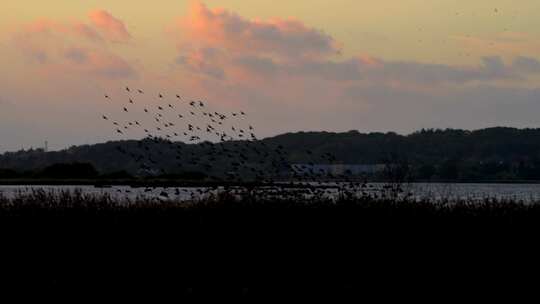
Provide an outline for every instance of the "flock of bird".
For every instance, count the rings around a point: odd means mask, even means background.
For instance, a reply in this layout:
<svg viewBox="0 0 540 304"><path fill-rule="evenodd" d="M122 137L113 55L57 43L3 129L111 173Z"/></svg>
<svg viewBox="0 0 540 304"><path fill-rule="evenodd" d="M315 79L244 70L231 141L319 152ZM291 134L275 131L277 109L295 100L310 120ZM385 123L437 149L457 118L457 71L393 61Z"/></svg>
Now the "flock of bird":
<svg viewBox="0 0 540 304"><path fill-rule="evenodd" d="M338 159L330 153L316 154L309 149L304 152L311 160L293 170L286 150L282 145L268 143L258 138L252 125L248 123L248 114L243 110L224 112L212 110L210 105L204 101L187 99L178 94L168 96L163 93L149 94L142 90L125 87L121 96L104 95L105 100L119 107L123 120L115 118L110 114L102 114L102 119L110 124L113 132L127 140L131 136L130 132L142 132L146 138L136 142L136 147L131 150L121 145L117 146L118 151L132 160L138 168L139 173L158 176L171 175L183 172L202 172L213 181L222 181L228 184L241 184L248 182L260 185L255 189L250 187L250 195L279 196L309 196L322 197L333 194L338 188L341 194L349 195L365 194L368 187L367 183L354 181L349 174L334 175L322 169L316 170L315 163L333 163ZM191 196L203 196L217 189L217 187L191 192ZM239 186L227 189L231 192L238 195L247 191L246 187ZM143 115L144 119L136 120L130 115ZM151 99L150 105L141 101ZM182 190L176 189L175 194L180 195ZM164 191L162 196L168 196L168 192ZM173 158L175 164L170 166ZM152 191L148 187L145 192ZM333 184L327 180L334 180Z"/></svg>

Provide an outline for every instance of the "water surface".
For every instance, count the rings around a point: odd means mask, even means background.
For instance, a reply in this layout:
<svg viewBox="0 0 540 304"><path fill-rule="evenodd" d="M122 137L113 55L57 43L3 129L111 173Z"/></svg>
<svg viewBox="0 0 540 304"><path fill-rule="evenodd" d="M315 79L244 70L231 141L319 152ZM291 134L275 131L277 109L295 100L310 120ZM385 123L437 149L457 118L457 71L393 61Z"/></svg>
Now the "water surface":
<svg viewBox="0 0 540 304"><path fill-rule="evenodd" d="M516 184L442 183L413 183L403 185L404 193L411 193L416 199L428 198L434 200L448 199L452 200L461 199L481 200L487 198L505 199L530 202L540 201L540 184ZM129 186L114 186L106 188L91 186L52 186L44 185L40 186L14 185L0 186L0 194L11 199L18 194L30 193L37 190L52 191L58 193L65 191L74 191L79 190L86 194L95 195L107 194L117 198L136 199L137 197L158 198L165 200L195 200L209 194L217 194L222 188L210 190L206 188L165 188L161 187L151 188L133 188ZM336 197L344 184L330 183L325 183L327 197ZM368 184L365 192L374 194L381 193L385 184L379 183Z"/></svg>

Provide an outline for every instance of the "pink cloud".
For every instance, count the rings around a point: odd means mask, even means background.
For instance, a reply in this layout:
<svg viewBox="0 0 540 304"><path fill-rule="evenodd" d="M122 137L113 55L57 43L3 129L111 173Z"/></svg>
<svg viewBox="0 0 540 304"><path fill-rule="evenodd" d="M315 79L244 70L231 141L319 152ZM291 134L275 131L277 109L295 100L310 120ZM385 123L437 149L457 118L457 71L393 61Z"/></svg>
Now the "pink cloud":
<svg viewBox="0 0 540 304"><path fill-rule="evenodd" d="M97 31L89 25L82 22L66 23L62 23L47 19L39 19L24 26L16 35L20 37L24 36L28 37L32 36L43 35L53 36L57 35L70 36L76 38L81 38L96 41L102 41L103 39Z"/></svg>
<svg viewBox="0 0 540 304"><path fill-rule="evenodd" d="M125 28L122 22L103 11L90 12L92 23L87 23L76 20L70 23L44 19L37 20L22 27L13 35L14 46L27 58L31 59L33 63L39 63L38 68L55 73L56 71L75 72L95 77L112 78L118 78L133 77L136 73L127 61L115 54L106 46L107 42L125 41L131 37Z"/></svg>
<svg viewBox="0 0 540 304"><path fill-rule="evenodd" d="M108 78L129 78L135 76L135 70L123 59L121 57L111 53L100 50L80 48L69 48L64 53L64 57L66 60L66 64L62 67L67 70Z"/></svg>
<svg viewBox="0 0 540 304"><path fill-rule="evenodd" d="M177 58L176 63L181 66L192 72L202 74L206 76L221 79L225 78L225 73L222 67L225 63L223 55L219 50L211 48L202 48L188 53Z"/></svg>
<svg viewBox="0 0 540 304"><path fill-rule="evenodd" d="M293 19L250 20L223 9L210 9L200 2L194 2L191 7L187 16L181 19L177 27L186 38L194 44L202 45L208 47L218 47L234 53L255 53L278 57L282 59L305 57L318 57L332 55L340 52L339 46L333 38L319 30L308 27L301 22Z"/></svg>
<svg viewBox="0 0 540 304"><path fill-rule="evenodd" d="M318 81L338 86L357 84L368 85L388 85L394 87L405 87L423 90L436 87L466 85L478 83L520 81L524 79L524 70L529 73L536 72L536 68L525 69L529 61L524 59L518 62L520 67L508 60L508 64L497 56L488 57L482 56L479 64L470 66L425 63L413 61L390 61L363 54L350 58L335 56L340 50L339 45L334 38L319 30L308 27L299 21L276 18L268 20L248 19L226 10L218 8L209 8L200 2L194 2L187 13L176 26L182 33L176 33L179 53L176 62L184 71L200 80L214 82L219 81L229 84L254 86L255 84L269 86L271 81L286 79L295 83L298 88L303 87L303 82ZM514 33L500 38L500 43L523 43L528 37Z"/></svg>
<svg viewBox="0 0 540 304"><path fill-rule="evenodd" d="M58 24L50 20L46 19L40 19L26 25L24 28L23 32L28 33L28 34L35 33L50 34L53 30L58 28L59 26Z"/></svg>
<svg viewBox="0 0 540 304"><path fill-rule="evenodd" d="M125 42L131 39L131 36L122 20L116 18L106 11L104 10L96 10L89 13L89 17L93 25L101 31L109 40L117 42Z"/></svg>
<svg viewBox="0 0 540 304"><path fill-rule="evenodd" d="M86 38L90 40L93 40L100 41L104 39L101 36L95 29L88 25L83 23L76 23L72 25L72 28L73 32L82 37Z"/></svg>

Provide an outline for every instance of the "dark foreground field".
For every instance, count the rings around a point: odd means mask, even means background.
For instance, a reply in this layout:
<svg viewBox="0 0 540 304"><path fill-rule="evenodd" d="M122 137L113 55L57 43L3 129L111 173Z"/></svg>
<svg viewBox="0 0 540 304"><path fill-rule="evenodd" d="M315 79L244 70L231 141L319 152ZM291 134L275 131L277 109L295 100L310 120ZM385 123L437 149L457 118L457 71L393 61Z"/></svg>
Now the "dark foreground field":
<svg viewBox="0 0 540 304"><path fill-rule="evenodd" d="M185 298L229 298L290 300L325 299L331 302L347 298L424 296L434 291L447 297L463 291L489 292L493 295L507 291L511 284L519 284L523 290L536 283L537 233L540 222L540 205L515 202L487 201L482 203L433 204L429 202L413 202L368 198L337 201L302 201L251 199L235 200L227 196L194 204L141 201L126 205L107 197L92 197L77 193L53 195L38 191L12 200L0 197L0 224L3 290L23 290L20 296L76 294L80 297L92 297L111 291L123 297L138 296ZM521 276L527 272L535 276Z"/></svg>

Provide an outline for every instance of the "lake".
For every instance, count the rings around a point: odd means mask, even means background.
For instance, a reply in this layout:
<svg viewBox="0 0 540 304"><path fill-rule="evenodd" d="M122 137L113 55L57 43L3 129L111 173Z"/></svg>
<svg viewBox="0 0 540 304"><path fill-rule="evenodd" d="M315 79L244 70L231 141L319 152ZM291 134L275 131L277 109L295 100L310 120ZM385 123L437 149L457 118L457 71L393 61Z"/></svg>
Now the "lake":
<svg viewBox="0 0 540 304"><path fill-rule="evenodd" d="M411 193L416 199L428 198L435 200L448 199L452 200L461 199L481 200L485 198L491 198L521 200L527 202L533 202L540 201L540 184L517 184L441 183L412 183L404 186L405 193ZM80 190L86 194L97 195L108 194L116 198L135 199L139 197L181 200L187 200L198 199L209 193L216 194L224 188L207 191L207 188L164 188L160 187L152 188L133 188L129 186L114 186L107 188L103 188L92 186L28 186L22 185L10 186L0 186L0 194L6 197L11 198L21 193L28 193L37 190L51 191L55 192ZM342 184L332 183L324 183L325 195L329 197L336 197ZM380 193L385 184L379 183L370 183L365 191L372 194Z"/></svg>

